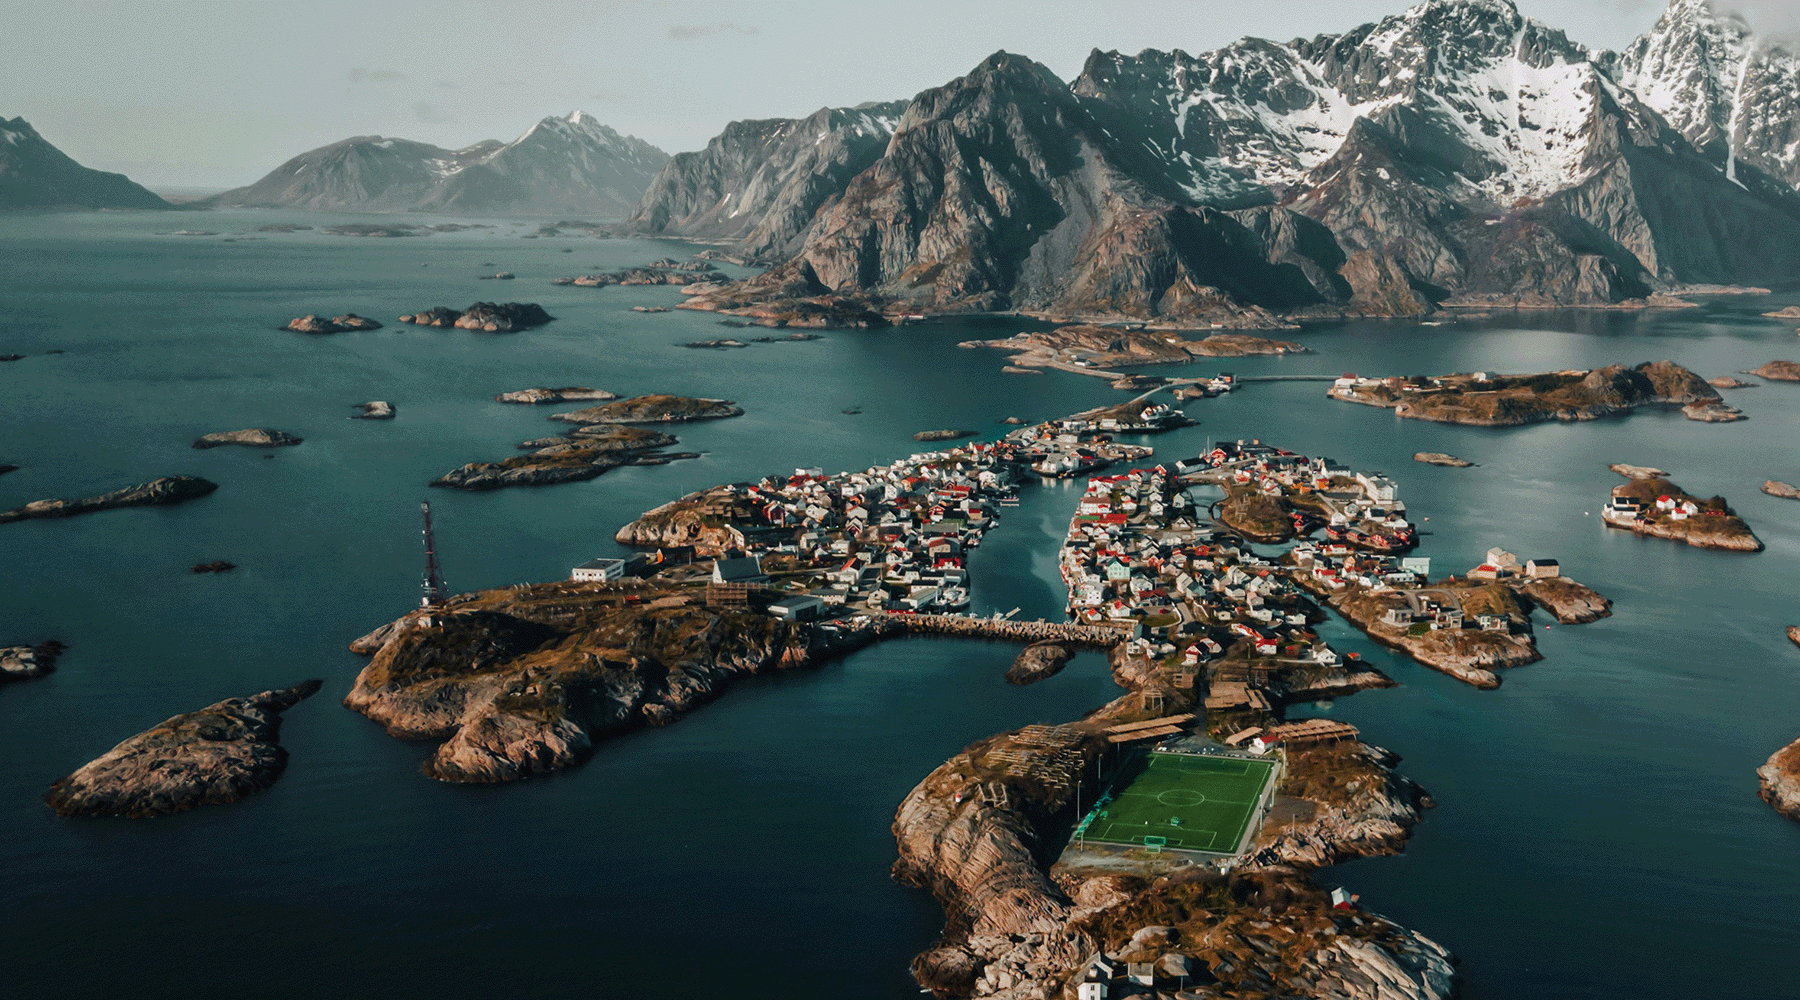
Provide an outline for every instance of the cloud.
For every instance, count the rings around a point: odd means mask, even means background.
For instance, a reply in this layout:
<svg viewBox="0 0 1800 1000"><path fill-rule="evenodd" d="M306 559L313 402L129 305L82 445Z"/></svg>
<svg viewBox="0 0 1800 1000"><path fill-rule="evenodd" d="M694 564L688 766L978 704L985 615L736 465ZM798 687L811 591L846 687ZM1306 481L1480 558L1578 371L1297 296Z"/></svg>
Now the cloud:
<svg viewBox="0 0 1800 1000"><path fill-rule="evenodd" d="M425 102L414 103L411 109L419 122L430 124L443 124L455 121L452 117L442 113L432 104Z"/></svg>
<svg viewBox="0 0 1800 1000"><path fill-rule="evenodd" d="M350 80L352 84L365 81L374 82L388 82L406 79L405 74L391 69L377 69L371 70L360 67L350 69Z"/></svg>
<svg viewBox="0 0 1800 1000"><path fill-rule="evenodd" d="M709 25L689 25L672 27L667 31L670 38L679 41L690 41L718 35L736 34L741 35L757 35L760 29L755 26L743 26L727 21Z"/></svg>

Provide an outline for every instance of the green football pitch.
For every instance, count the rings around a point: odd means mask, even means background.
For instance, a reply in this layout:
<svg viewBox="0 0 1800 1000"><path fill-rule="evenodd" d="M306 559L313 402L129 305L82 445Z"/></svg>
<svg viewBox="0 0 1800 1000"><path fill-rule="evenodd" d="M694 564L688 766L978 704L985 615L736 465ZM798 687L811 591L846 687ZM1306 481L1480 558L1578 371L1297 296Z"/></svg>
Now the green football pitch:
<svg viewBox="0 0 1800 1000"><path fill-rule="evenodd" d="M1273 766L1271 761L1160 752L1152 752L1132 766L1123 785L1115 785L1114 800L1103 804L1087 820L1082 835L1087 841L1224 853L1234 852L1252 819Z"/></svg>

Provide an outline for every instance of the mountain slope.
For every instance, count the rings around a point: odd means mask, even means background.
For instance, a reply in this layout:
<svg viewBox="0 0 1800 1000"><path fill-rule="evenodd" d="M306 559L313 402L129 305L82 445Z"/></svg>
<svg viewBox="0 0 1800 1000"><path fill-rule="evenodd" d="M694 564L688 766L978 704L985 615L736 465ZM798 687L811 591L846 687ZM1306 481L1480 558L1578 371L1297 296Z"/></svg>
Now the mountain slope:
<svg viewBox="0 0 1800 1000"><path fill-rule="evenodd" d="M1175 323L1269 321L1268 313L1417 312L1438 301L1530 306L1614 304L1678 284L1787 281L1800 266L1800 197L1746 164L1734 178L1616 80L1603 59L1520 13L1509 0L1427 0L1407 11L1338 35L1280 44L1250 39L1198 57L1179 52L1095 53L1071 86L1031 61L1000 53L950 85L921 93L905 112L883 155L828 201L792 258L763 279L693 300L694 308L744 309L768 299L846 296L889 311L1025 310L1067 317L1127 317Z"/></svg>
<svg viewBox="0 0 1800 1000"><path fill-rule="evenodd" d="M0 119L0 209L64 207L142 209L171 207L166 201L120 174L86 168L48 142L23 118Z"/></svg>
<svg viewBox="0 0 1800 1000"><path fill-rule="evenodd" d="M620 215L630 208L668 157L650 144L622 135L580 111L566 117L547 117L510 144L488 140L456 151L402 139L357 136L298 155L253 184L208 199L212 207L280 207L335 211L439 211L478 215L499 213Z"/></svg>
<svg viewBox="0 0 1800 1000"><path fill-rule="evenodd" d="M887 102L836 109L825 108L804 119L769 119L732 122L701 151L676 154L662 169L626 222L627 229L653 234L738 241L739 251L753 257L792 253L822 207L842 192L850 180L881 157L907 102Z"/></svg>

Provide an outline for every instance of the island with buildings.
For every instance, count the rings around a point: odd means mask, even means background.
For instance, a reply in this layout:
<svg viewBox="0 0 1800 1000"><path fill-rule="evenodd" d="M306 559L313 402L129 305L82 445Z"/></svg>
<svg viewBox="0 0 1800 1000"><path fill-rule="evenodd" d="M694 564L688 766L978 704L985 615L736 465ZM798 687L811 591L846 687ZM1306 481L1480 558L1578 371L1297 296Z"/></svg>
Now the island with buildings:
<svg viewBox="0 0 1800 1000"><path fill-rule="evenodd" d="M1661 470L1615 464L1614 470L1627 477L1627 482L1614 488L1600 512L1606 525L1643 535L1681 541L1696 547L1746 552L1760 552L1765 546L1721 496L1702 498L1690 495L1666 478L1667 474Z"/></svg>

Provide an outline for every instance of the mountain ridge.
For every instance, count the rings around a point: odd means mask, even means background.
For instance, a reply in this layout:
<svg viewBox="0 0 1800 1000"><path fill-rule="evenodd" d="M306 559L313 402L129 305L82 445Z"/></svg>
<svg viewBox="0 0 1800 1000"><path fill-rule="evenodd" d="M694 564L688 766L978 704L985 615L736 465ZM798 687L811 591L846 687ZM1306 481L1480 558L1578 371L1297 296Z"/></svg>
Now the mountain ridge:
<svg viewBox="0 0 1800 1000"><path fill-rule="evenodd" d="M86 168L42 137L22 116L10 119L0 118L0 210L42 208L131 209L166 209L174 206L122 174Z"/></svg>

